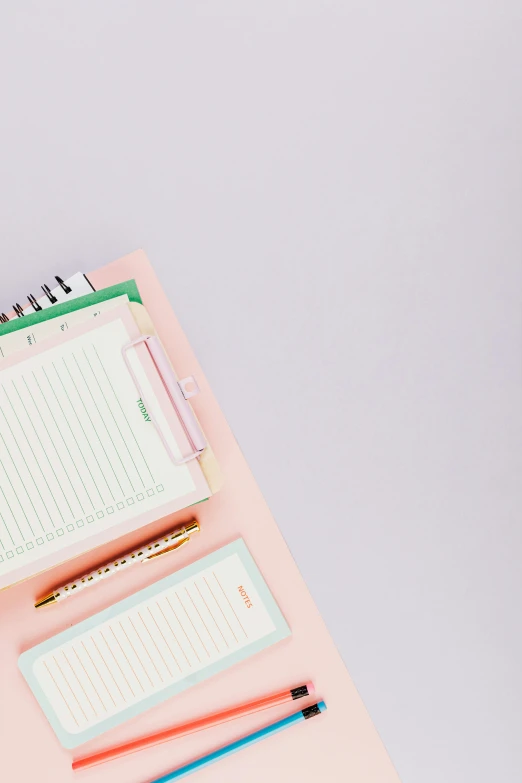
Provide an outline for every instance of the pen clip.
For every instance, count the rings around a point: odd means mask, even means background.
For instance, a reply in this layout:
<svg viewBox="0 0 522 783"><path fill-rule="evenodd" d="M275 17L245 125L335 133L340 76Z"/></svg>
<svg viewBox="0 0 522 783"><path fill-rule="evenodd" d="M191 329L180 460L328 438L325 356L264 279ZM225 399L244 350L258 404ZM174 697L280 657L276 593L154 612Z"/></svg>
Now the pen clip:
<svg viewBox="0 0 522 783"><path fill-rule="evenodd" d="M152 554L144 558L142 563L169 553L173 551L178 549L190 541L190 536L187 535L186 537L170 546L158 552Z"/></svg>

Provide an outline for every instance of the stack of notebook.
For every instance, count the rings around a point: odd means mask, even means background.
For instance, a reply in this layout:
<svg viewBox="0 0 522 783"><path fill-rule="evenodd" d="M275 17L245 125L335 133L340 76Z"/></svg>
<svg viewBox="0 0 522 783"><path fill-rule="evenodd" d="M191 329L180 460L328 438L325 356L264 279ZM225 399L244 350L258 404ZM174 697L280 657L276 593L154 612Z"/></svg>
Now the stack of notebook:
<svg viewBox="0 0 522 783"><path fill-rule="evenodd" d="M96 292L83 274L59 285L63 294L43 309L37 302L0 326L1 381L0 386L0 589L180 509L208 498L215 487L210 475L215 467L209 451L187 400L189 383L177 382L133 279Z"/></svg>
<svg viewBox="0 0 522 783"><path fill-rule="evenodd" d="M72 771L103 762L95 780L174 781L245 748L251 749L225 762L216 779L261 781L362 779L396 783L398 779L181 328L143 251L137 251L97 270L62 280L7 316L0 312L0 613L2 660L0 675L0 735L4 744L1 767L5 780L36 780L71 781ZM308 720L325 712L325 703L312 701L311 676L330 704L327 720ZM239 739L231 719L249 716L251 732ZM221 482L212 444L226 472L226 489L213 497ZM269 707L279 710L271 724L253 714ZM304 727L277 740L273 735L298 723ZM195 542L185 549L187 526L198 531ZM257 753L251 745L265 738L271 749ZM84 748L75 760L61 748ZM292 714L284 714L296 697L303 700ZM154 713L138 722L139 715L154 706ZM200 729L212 727L212 740ZM183 735L183 743L165 743ZM109 543L129 533L125 542ZM317 567L328 567L320 556Z"/></svg>

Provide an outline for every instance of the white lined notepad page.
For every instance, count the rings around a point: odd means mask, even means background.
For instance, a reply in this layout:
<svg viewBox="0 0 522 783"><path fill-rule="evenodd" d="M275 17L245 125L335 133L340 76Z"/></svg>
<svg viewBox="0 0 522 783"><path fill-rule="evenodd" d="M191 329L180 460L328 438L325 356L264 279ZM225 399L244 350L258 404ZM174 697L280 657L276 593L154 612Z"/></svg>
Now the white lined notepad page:
<svg viewBox="0 0 522 783"><path fill-rule="evenodd" d="M130 339L121 319L116 319L64 342L0 373L0 575L107 528L194 491L194 482L188 469L171 461L146 411L139 404L136 387L122 357L121 348ZM130 351L129 358L174 453L181 454L163 414L136 352Z"/></svg>
<svg viewBox="0 0 522 783"><path fill-rule="evenodd" d="M66 643L48 651L34 662L33 673L64 729L70 733L76 734L129 708L154 694L195 675L228 658L232 659L244 648L274 632L275 625L238 554L232 554L184 580L81 634Z"/></svg>

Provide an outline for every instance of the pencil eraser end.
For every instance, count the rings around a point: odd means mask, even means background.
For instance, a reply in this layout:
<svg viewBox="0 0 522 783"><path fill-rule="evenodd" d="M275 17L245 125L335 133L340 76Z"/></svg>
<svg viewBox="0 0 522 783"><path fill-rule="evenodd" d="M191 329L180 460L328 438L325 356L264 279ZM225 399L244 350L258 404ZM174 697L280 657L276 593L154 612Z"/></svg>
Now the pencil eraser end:
<svg viewBox="0 0 522 783"><path fill-rule="evenodd" d="M306 683L306 685L308 693L309 697L310 696L314 695L315 692L315 688L313 683L311 682Z"/></svg>

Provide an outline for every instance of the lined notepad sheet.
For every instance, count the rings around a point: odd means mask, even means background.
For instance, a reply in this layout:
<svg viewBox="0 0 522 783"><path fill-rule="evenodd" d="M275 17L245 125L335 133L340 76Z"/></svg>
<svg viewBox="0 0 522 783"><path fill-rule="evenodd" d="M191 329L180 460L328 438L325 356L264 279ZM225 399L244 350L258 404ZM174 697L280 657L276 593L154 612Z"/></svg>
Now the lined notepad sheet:
<svg viewBox="0 0 522 783"><path fill-rule="evenodd" d="M72 748L128 718L289 635L290 631L242 540L238 540L212 554L23 654L20 659L20 667L63 744Z"/></svg>
<svg viewBox="0 0 522 783"><path fill-rule="evenodd" d="M122 348L130 339L122 319L110 313L100 318L113 318L96 329L94 324L72 339L63 339L58 344L0 372L0 578L17 568L123 522L149 512L175 499L188 497L187 504L208 497L208 488L202 478L196 498L193 474L200 466L177 466L170 458L143 404L122 356ZM151 385L151 379L135 351L129 351L129 358L174 454L180 458L181 451ZM112 312L124 312L132 320L127 306Z"/></svg>

